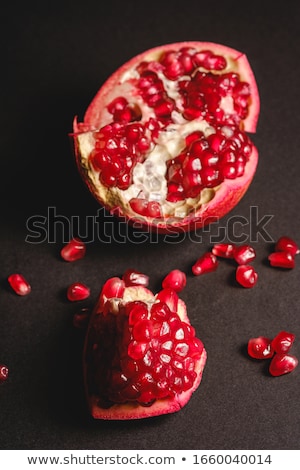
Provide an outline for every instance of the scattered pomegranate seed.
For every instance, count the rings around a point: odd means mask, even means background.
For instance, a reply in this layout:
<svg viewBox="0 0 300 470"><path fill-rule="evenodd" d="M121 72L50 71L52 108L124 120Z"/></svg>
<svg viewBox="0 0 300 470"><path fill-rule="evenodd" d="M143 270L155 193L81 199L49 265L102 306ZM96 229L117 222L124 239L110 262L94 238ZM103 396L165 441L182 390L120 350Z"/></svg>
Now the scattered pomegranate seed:
<svg viewBox="0 0 300 470"><path fill-rule="evenodd" d="M300 250L297 244L294 240L289 237L285 236L281 236L278 240L275 246L275 251L283 251L289 253L293 256L297 254L299 254Z"/></svg>
<svg viewBox="0 0 300 470"><path fill-rule="evenodd" d="M291 372L296 368L298 364L298 360L295 356L284 354L275 354L271 362L269 367L269 371L272 376L280 376Z"/></svg>
<svg viewBox="0 0 300 470"><path fill-rule="evenodd" d="M295 266L295 261L293 256L288 252L282 251L277 251L279 252L274 252L269 255L268 258L269 262L272 267L277 267L287 269L293 269Z"/></svg>
<svg viewBox="0 0 300 470"><path fill-rule="evenodd" d="M246 288L251 288L255 286L257 282L258 278L258 274L254 268L252 267L254 266L246 265L239 265L236 270L236 281L242 286Z"/></svg>
<svg viewBox="0 0 300 470"><path fill-rule="evenodd" d="M225 258L233 258L235 248L233 244L225 243L223 244L215 244L212 248L212 252L215 256Z"/></svg>
<svg viewBox="0 0 300 470"><path fill-rule="evenodd" d="M292 333L284 331L280 331L277 335L272 341L272 347L276 353L287 353L290 349L295 339L295 335Z"/></svg>
<svg viewBox="0 0 300 470"><path fill-rule="evenodd" d="M91 313L90 309L86 308L83 308L78 312L74 314L73 319L73 325L75 328L82 329L86 328L90 318Z"/></svg>
<svg viewBox="0 0 300 470"><path fill-rule="evenodd" d="M61 256L65 261L72 262L81 259L85 256L86 251L86 247L85 243L78 238L74 238L70 240L68 244L64 246L61 250Z"/></svg>
<svg viewBox="0 0 300 470"><path fill-rule="evenodd" d="M198 276L203 274L212 272L216 270L218 266L218 262L217 258L213 253L209 252L207 252L198 259L192 267L192 271L195 276Z"/></svg>
<svg viewBox="0 0 300 470"><path fill-rule="evenodd" d="M240 245L242 246L235 247L234 251L233 256L236 262L240 265L244 265L252 261L256 258L256 253L254 249L254 248L249 245Z"/></svg>
<svg viewBox="0 0 300 470"><path fill-rule="evenodd" d="M268 338L263 336L259 336L259 337L249 339L247 348L249 356L256 359L265 359L270 358L274 355L274 351L272 345L272 340Z"/></svg>
<svg viewBox="0 0 300 470"><path fill-rule="evenodd" d="M68 300L73 301L78 301L83 300L89 297L90 295L90 290L85 284L79 283L72 283L68 288L67 292L67 296Z"/></svg>
<svg viewBox="0 0 300 470"><path fill-rule="evenodd" d="M3 364L0 364L0 383L3 383L6 379L7 381L9 371L7 366Z"/></svg>
<svg viewBox="0 0 300 470"><path fill-rule="evenodd" d="M176 269L171 271L170 271L163 280L162 283L162 287L165 288L171 288L178 292L182 291L183 289L186 285L186 277L185 273L180 270Z"/></svg>
<svg viewBox="0 0 300 470"><path fill-rule="evenodd" d="M149 285L149 276L145 275L145 274L133 269L127 269L124 273L122 277L126 287L131 286L136 286L138 285L146 287Z"/></svg>
<svg viewBox="0 0 300 470"><path fill-rule="evenodd" d="M20 274L12 274L8 277L8 281L10 285L17 295L23 296L28 295L31 291L31 287L30 285L24 277Z"/></svg>

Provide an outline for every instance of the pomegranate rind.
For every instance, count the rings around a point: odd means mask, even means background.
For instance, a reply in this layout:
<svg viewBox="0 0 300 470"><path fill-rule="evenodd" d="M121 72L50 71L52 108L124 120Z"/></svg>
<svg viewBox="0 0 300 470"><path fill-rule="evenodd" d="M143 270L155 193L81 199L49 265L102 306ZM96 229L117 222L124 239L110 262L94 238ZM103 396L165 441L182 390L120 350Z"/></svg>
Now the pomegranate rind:
<svg viewBox="0 0 300 470"><path fill-rule="evenodd" d="M93 325L95 316L102 313L101 293L99 298L91 315L85 339L83 354L83 373L86 399L91 416L96 419L109 420L123 420L140 419L173 413L178 411L186 405L201 382L204 367L206 363L207 353L204 347L201 355L196 364L195 370L197 376L191 389L176 395L172 398L158 399L149 407L142 406L137 403L116 404L107 409L101 408L98 404L100 398L90 393L88 387L88 375L87 350L89 342L89 332ZM126 287L122 299L126 302L137 300L149 301L154 300L154 295L151 291L144 287L138 286ZM191 324L187 315L186 304L179 298L177 312L182 321Z"/></svg>
<svg viewBox="0 0 300 470"><path fill-rule="evenodd" d="M226 58L228 65L228 70L239 73L241 80L247 81L251 88L251 101L248 115L243 121L243 130L253 134L256 130L260 108L260 101L258 89L255 77L246 55L239 51L224 45L208 42L184 41L155 47L137 55L118 68L101 87L86 110L83 121L79 123L76 115L73 121L73 139L75 158L79 173L91 193L100 204L112 214L134 226L147 231L155 231L159 233L188 232L201 228L213 222L216 223L236 206L249 188L256 172L258 161L258 152L254 144L252 148L252 152L246 165L244 175L234 179L227 179L215 188L204 190L200 200L196 203L194 208L184 217L178 217L166 215L158 218L153 218L136 214L117 188L109 188L100 183L89 167L87 155L93 150L94 132L111 121L111 116L107 110L107 105L123 91L125 96L129 88L124 79L137 64L145 60L157 60L163 52L180 49L184 47L197 48L201 50L209 49L216 54L222 55Z"/></svg>

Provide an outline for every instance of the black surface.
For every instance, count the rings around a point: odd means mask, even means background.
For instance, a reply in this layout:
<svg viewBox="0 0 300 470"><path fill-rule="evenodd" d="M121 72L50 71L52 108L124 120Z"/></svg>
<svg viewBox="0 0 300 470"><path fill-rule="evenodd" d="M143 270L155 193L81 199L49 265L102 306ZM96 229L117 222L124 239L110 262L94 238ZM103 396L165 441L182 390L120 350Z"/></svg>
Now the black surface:
<svg viewBox="0 0 300 470"><path fill-rule="evenodd" d="M299 290L299 266L289 272L269 268L266 258L273 246L272 241L285 233L300 242L299 141L300 66L299 55L299 1L289 2L284 5L271 2L216 2L186 1L180 8L170 2L86 2L26 2L17 5L7 2L1 7L1 125L1 162L0 361L10 366L9 380L0 386L0 449L299 449L299 370L278 378L269 377L267 363L250 360L244 349L249 337L262 335L271 336L284 329L297 334L292 352L300 357ZM160 44L184 40L204 40L223 43L246 53L256 75L261 97L261 112L257 134L253 138L260 152L260 161L255 179L246 195L232 213L206 232L173 240L143 238L139 241L121 224L99 213L110 237L89 243L86 258L74 264L63 263L59 254L63 242L62 219L86 227L86 217L97 215L98 206L82 182L76 170L68 137L74 114L82 116L89 102L105 79L121 64L137 53ZM208 357L202 384L187 406L176 414L142 421L122 422L93 421L88 415L84 401L81 377L82 332L72 329L72 316L80 307L93 305L102 282L112 275L120 275L129 265L150 275L152 289L158 289L163 276L175 267L188 272L188 284L182 295L187 304L191 320L206 346ZM234 265L223 262L217 272L200 278L192 277L190 268L195 259L211 247L211 236L221 229L232 237L232 216L240 216L250 224L236 226L258 252L254 264L259 273L259 282L253 290L240 289L233 283ZM73 281L84 281L92 288L90 300L72 305L65 298L66 287ZM32 284L32 293L27 297L17 297L7 285L7 276L13 272L22 272ZM26 221L34 216L45 217L47 237L39 243L28 243ZM255 238L255 212L250 225L251 206L260 219L267 215L273 216L265 227L271 239Z"/></svg>

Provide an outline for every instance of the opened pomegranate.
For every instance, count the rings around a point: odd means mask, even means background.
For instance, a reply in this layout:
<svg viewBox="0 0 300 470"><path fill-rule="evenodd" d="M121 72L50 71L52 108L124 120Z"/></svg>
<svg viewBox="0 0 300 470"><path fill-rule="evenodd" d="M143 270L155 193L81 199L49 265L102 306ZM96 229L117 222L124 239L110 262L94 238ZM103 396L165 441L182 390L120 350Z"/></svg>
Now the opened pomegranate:
<svg viewBox="0 0 300 470"><path fill-rule="evenodd" d="M157 47L140 54L121 66L102 86L89 106L81 123L75 116L72 134L79 171L95 198L112 213L128 220L138 222L150 229L154 228L159 232L191 230L217 220L231 210L245 193L256 171L258 154L247 133L255 133L259 112L259 95L253 72L245 55L233 49L219 44L202 42L182 42Z"/></svg>
<svg viewBox="0 0 300 470"><path fill-rule="evenodd" d="M186 404L200 383L206 360L206 352L202 343L195 335L195 331L188 319L185 305L174 290L167 288L163 289L155 295L144 286L127 286L121 278L113 277L104 284L96 306L92 314L87 331L84 349L84 375L87 400L93 418L114 420L136 419L176 412Z"/></svg>

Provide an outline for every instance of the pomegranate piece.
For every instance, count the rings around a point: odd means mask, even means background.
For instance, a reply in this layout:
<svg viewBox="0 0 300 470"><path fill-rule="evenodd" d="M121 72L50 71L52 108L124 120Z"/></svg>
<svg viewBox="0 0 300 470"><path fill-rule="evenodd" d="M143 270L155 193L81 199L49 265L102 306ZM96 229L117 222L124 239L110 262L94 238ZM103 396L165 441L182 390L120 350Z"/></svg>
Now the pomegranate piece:
<svg viewBox="0 0 300 470"><path fill-rule="evenodd" d="M105 293L101 292L97 303L90 319L84 346L84 373L86 396L91 414L95 419L112 419L116 420L139 419L178 411L187 404L192 394L199 386L206 360L206 352L202 341L196 337L195 330L190 324L184 302L179 298L174 290L167 288L155 295L145 287L140 285L125 287L121 297L107 297L107 285L111 284L109 279L104 285ZM105 295L107 299L104 313L102 300ZM116 284L116 277L112 283Z"/></svg>
<svg viewBox="0 0 300 470"><path fill-rule="evenodd" d="M280 376L291 372L296 368L298 364L298 360L295 356L282 353L276 353L272 359L269 367L269 371L272 376Z"/></svg>
<svg viewBox="0 0 300 470"><path fill-rule="evenodd" d="M9 372L8 367L6 365L2 364L0 364L0 383L2 383L7 380Z"/></svg>
<svg viewBox="0 0 300 470"><path fill-rule="evenodd" d="M8 277L8 281L11 287L14 291L17 294L21 296L25 296L29 294L31 291L31 287L27 280L26 280L22 274L20 274L14 273L16 274L12 274Z"/></svg>
<svg viewBox="0 0 300 470"><path fill-rule="evenodd" d="M70 285L67 290L67 297L69 301L78 301L83 300L89 297L90 295L90 289L85 284L76 282Z"/></svg>
<svg viewBox="0 0 300 470"><path fill-rule="evenodd" d="M180 42L165 45L146 51L128 61L109 77L90 104L81 123L74 119L73 128L74 149L78 169L89 189L98 202L114 214L132 223L138 219L142 227L162 233L187 231L199 228L225 215L236 205L247 190L255 174L258 160L258 153L248 134L255 132L260 108L259 94L253 72L245 54L220 44L196 42Z"/></svg>
<svg viewBox="0 0 300 470"><path fill-rule="evenodd" d="M295 339L295 335L292 333L285 331L280 331L272 341L272 347L276 353L287 353L290 349Z"/></svg>
<svg viewBox="0 0 300 470"><path fill-rule="evenodd" d="M165 277L162 282L162 287L165 288L170 288L176 291L177 292L181 292L186 285L186 274L180 270L176 269L170 271Z"/></svg>
<svg viewBox="0 0 300 470"><path fill-rule="evenodd" d="M289 237L285 236L281 236L278 240L275 246L275 251L283 251L289 253L293 256L294 256L300 252L299 246L297 244L294 240Z"/></svg>
<svg viewBox="0 0 300 470"><path fill-rule="evenodd" d="M233 244L225 243L221 243L219 244L215 244L212 248L212 252L215 256L223 258L231 259L234 255L235 247Z"/></svg>
<svg viewBox="0 0 300 470"><path fill-rule="evenodd" d="M247 264L252 261L256 258L256 254L255 250L252 246L248 245L243 245L235 247L234 251L233 256L235 260L239 265L243 265Z"/></svg>
<svg viewBox="0 0 300 470"><path fill-rule="evenodd" d="M86 247L85 243L78 238L74 238L70 240L68 244L64 246L61 250L61 256L65 261L72 262L81 259L85 256L86 252Z"/></svg>
<svg viewBox="0 0 300 470"><path fill-rule="evenodd" d="M138 285L146 287L149 285L149 276L145 275L145 274L133 269L127 269L124 273L122 277L126 287L131 286L136 286Z"/></svg>
<svg viewBox="0 0 300 470"><path fill-rule="evenodd" d="M271 358L274 354L274 350L271 339L263 336L261 336L254 338L250 338L248 342L247 349L249 356L250 356L255 359L266 359Z"/></svg>
<svg viewBox="0 0 300 470"><path fill-rule="evenodd" d="M236 280L239 284L245 288L253 288L256 284L258 280L258 274L254 268L253 266L247 265L239 265L236 270Z"/></svg>
<svg viewBox="0 0 300 470"><path fill-rule="evenodd" d="M284 251L277 251L279 252L274 252L269 255L268 258L269 261L271 266L286 269L293 269L295 266L295 260L293 256L291 253Z"/></svg>
<svg viewBox="0 0 300 470"><path fill-rule="evenodd" d="M217 268L219 263L218 262L217 258L213 253L209 252L207 252L202 255L195 263L192 267L192 271L195 276L198 276L203 274L212 272L216 271Z"/></svg>

